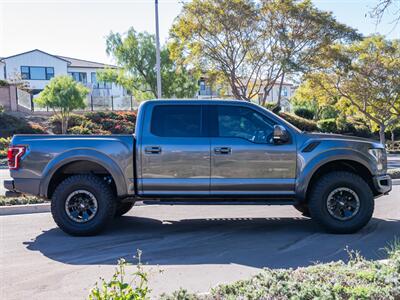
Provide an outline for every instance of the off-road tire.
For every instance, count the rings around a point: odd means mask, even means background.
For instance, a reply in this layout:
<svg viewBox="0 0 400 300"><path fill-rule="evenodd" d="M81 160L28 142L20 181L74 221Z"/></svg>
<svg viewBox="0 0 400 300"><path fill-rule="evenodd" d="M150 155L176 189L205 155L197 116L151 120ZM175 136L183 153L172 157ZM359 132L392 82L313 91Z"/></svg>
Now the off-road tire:
<svg viewBox="0 0 400 300"><path fill-rule="evenodd" d="M297 211L301 212L303 216L310 218L311 217L310 214L308 206L308 204L304 203L300 203L302 204L297 204L293 206Z"/></svg>
<svg viewBox="0 0 400 300"><path fill-rule="evenodd" d="M68 177L58 185L52 197L51 204L51 210L53 218L57 225L65 232L71 235L82 236L94 235L102 231L107 226L114 216L116 208L116 204L115 197L109 185L103 180L97 176L83 174L85 175L76 175ZM78 190L87 190L95 196L98 205L97 212L92 219L84 223L77 223L68 216L65 207L65 202L70 194Z"/></svg>
<svg viewBox="0 0 400 300"><path fill-rule="evenodd" d="M134 205L134 202L118 202L116 206L116 209L114 217L116 218L120 217L130 211Z"/></svg>
<svg viewBox="0 0 400 300"><path fill-rule="evenodd" d="M364 179L354 173L342 171L335 171L322 176L322 177L315 182L310 191L308 205L311 217L314 220L326 230L332 233L343 233L347 234L356 232L365 226L370 220L373 214L374 208L374 198L370 187ZM333 217L329 212L327 206L328 195L337 188L349 188L357 194L360 203L358 212L348 220L339 220Z"/></svg>

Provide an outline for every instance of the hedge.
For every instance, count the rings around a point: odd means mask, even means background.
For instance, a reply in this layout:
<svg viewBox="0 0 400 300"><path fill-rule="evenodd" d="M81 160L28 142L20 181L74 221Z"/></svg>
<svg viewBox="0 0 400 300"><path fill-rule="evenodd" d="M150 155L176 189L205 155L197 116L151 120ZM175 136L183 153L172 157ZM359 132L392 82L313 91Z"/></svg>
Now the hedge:
<svg viewBox="0 0 400 300"><path fill-rule="evenodd" d="M293 114L282 112L278 114L284 119L295 126L301 130L306 131L310 131L310 132L314 131L318 131L318 128L316 122L302 118Z"/></svg>
<svg viewBox="0 0 400 300"><path fill-rule="evenodd" d="M30 122L23 118L20 118L0 111L0 137L5 137L3 138L9 137L15 134L39 134L46 133L45 129L40 125L36 123Z"/></svg>
<svg viewBox="0 0 400 300"><path fill-rule="evenodd" d="M294 114L298 116L309 120L313 120L314 118L314 111L313 111L309 109L304 107L299 107L301 108L297 108L294 110Z"/></svg>

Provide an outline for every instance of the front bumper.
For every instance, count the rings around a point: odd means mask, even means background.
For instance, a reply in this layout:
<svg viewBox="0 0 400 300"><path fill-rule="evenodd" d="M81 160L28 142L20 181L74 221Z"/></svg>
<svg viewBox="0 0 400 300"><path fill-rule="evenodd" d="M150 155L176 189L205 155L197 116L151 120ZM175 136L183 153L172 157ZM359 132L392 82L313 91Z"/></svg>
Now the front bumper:
<svg viewBox="0 0 400 300"><path fill-rule="evenodd" d="M378 194L388 194L392 189L392 180L390 176L391 175L377 175L379 176L374 176L373 179L374 186Z"/></svg>

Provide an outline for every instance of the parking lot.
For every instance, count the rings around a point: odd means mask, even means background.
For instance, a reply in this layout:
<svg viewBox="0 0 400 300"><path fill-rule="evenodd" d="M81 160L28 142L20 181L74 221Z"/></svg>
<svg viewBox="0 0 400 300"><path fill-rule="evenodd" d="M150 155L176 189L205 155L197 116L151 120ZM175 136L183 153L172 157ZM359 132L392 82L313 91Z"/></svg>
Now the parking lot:
<svg viewBox="0 0 400 300"><path fill-rule="evenodd" d="M333 235L324 233L310 220L303 217L291 207L283 206L215 206L208 205L166 206L155 205L137 206L127 215L116 221L111 228L101 235L93 237L72 237L65 234L55 226L49 213L7 216L0 217L1 233L1 299L84 299L95 282L101 277L110 278L118 258L125 257L131 262L137 248L143 250L143 260L149 273L153 297L163 292L170 292L182 286L192 291L204 292L218 284L248 277L260 271L262 267L282 268L304 266L320 261L347 259L346 248L358 250L369 259L380 259L385 257L383 249L400 233L400 186L395 186L391 195L377 199L374 217L367 227L358 233L350 235ZM128 273L135 269L130 267Z"/></svg>

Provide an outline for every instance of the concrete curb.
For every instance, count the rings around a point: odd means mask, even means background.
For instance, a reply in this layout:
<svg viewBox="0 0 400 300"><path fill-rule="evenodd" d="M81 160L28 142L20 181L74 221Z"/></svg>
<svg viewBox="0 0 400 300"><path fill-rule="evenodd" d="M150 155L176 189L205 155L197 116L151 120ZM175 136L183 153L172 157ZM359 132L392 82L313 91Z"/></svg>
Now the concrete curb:
<svg viewBox="0 0 400 300"><path fill-rule="evenodd" d="M400 185L400 179L392 179L392 185Z"/></svg>
<svg viewBox="0 0 400 300"><path fill-rule="evenodd" d="M24 214L39 213L43 213L50 212L50 203L41 203L37 204L18 205L6 206L1 206L0 209L0 216L11 215Z"/></svg>

